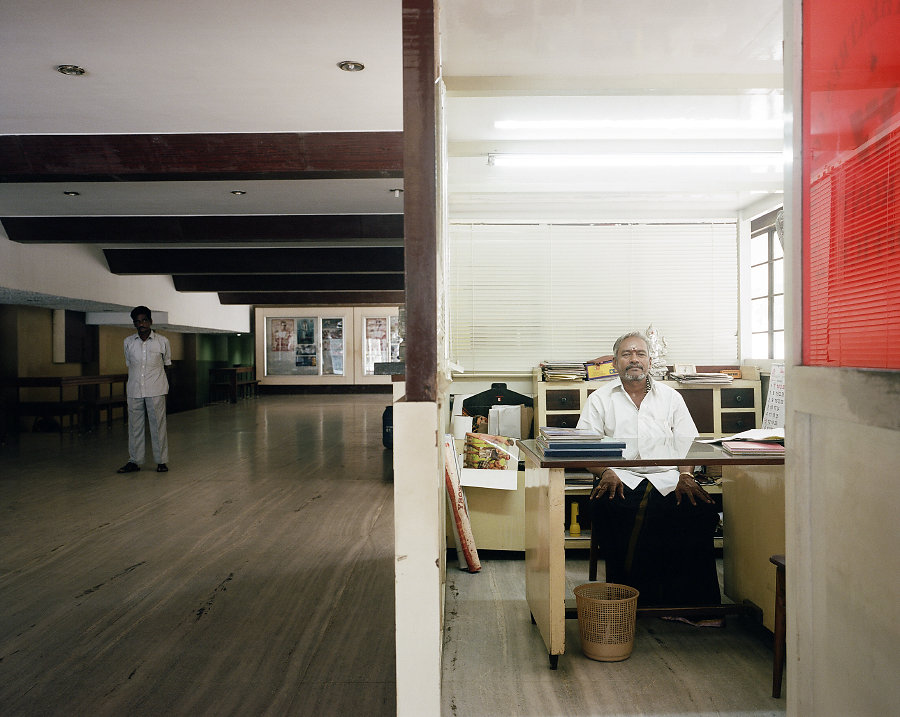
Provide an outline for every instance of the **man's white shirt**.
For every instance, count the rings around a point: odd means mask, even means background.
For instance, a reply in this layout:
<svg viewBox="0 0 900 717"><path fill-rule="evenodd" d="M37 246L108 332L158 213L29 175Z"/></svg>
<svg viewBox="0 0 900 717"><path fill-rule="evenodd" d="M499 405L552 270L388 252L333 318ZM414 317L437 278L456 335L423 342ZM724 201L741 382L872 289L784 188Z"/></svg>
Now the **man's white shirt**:
<svg viewBox="0 0 900 717"><path fill-rule="evenodd" d="M640 458L669 457L686 451L698 432L682 397L675 389L651 380L650 390L644 397L639 408L634 404L622 385L621 378L610 381L590 394L577 424L577 428L588 428L611 438L626 442L623 458ZM677 468L661 466L622 468L613 469L625 485L633 490L646 477L662 495L667 495L675 489L679 477Z"/></svg>
<svg viewBox="0 0 900 717"><path fill-rule="evenodd" d="M142 341L138 333L133 334L124 340L124 350L128 369L127 396L131 398L144 398L168 394L169 387L164 367L171 365L171 351L168 339L151 330L150 336L146 341Z"/></svg>

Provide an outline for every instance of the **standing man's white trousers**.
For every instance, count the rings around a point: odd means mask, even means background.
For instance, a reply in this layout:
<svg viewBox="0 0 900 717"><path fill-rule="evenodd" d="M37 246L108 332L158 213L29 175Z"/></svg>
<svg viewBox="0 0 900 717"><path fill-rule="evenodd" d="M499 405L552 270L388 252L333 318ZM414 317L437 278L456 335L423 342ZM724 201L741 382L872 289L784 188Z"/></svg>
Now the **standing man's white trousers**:
<svg viewBox="0 0 900 717"><path fill-rule="evenodd" d="M129 458L131 462L142 465L145 457L145 415L149 426L152 450L154 459L157 464L163 464L168 462L168 448L166 414L166 395L141 398L128 397Z"/></svg>

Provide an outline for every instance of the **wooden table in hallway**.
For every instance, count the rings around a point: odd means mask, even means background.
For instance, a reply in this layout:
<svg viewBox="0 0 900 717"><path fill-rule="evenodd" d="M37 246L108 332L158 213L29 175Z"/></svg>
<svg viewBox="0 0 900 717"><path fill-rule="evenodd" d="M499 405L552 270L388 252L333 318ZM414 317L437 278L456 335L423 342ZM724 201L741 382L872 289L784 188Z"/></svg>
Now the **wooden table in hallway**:
<svg viewBox="0 0 900 717"><path fill-rule="evenodd" d="M223 391L231 403L236 403L238 398L248 397L256 394L259 382L255 377L255 370L253 366L235 366L231 367L219 367L211 368L209 372L210 382L210 398Z"/></svg>
<svg viewBox="0 0 900 717"><path fill-rule="evenodd" d="M691 465L742 466L754 465L783 466L784 456L731 456L716 445L694 442L678 453L674 452L654 458L601 458L578 460L544 458L533 440L520 440L518 444L525 462L525 526L526 596L532 619L539 629L548 652L551 669L556 669L559 655L565 653L565 620L567 616L575 617L572 610L567 614L565 599L565 516L564 501L566 468L617 467ZM638 608L638 615L656 615L697 612L697 608L676 606L671 608ZM702 613L743 611L742 606L731 604L714 608L704 607ZM767 562L770 550L762 560Z"/></svg>
<svg viewBox="0 0 900 717"><path fill-rule="evenodd" d="M124 419L126 412L126 394L127 374L106 374L102 375L13 377L0 380L0 386L14 388L16 392L12 409L17 419L25 416L58 418L61 432L64 416L69 418L70 427L88 428L97 423L101 411L107 411L107 424L112 422L112 410L122 407ZM32 395L44 389L54 389L54 398ZM31 392L24 401L22 390ZM115 386L121 384L121 392L117 392Z"/></svg>

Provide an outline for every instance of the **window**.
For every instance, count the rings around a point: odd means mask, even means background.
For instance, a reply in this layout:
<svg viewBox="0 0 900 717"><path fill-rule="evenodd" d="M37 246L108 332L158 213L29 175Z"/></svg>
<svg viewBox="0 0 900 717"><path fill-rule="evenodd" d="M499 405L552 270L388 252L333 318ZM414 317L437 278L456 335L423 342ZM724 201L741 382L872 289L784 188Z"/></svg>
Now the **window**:
<svg viewBox="0 0 900 717"><path fill-rule="evenodd" d="M785 354L784 323L784 257L782 245L777 235L775 220L779 210L775 210L751 222L751 234L749 252L750 329L751 333L750 358L759 359L783 359Z"/></svg>
<svg viewBox="0 0 900 717"><path fill-rule="evenodd" d="M667 363L737 364L738 344L735 330L738 323L737 230L734 222L717 223L572 225L481 225L455 224L450 227L449 304L452 360L468 372L529 371L544 360L586 360L609 353L616 338L629 329L646 330L651 324L667 339Z"/></svg>

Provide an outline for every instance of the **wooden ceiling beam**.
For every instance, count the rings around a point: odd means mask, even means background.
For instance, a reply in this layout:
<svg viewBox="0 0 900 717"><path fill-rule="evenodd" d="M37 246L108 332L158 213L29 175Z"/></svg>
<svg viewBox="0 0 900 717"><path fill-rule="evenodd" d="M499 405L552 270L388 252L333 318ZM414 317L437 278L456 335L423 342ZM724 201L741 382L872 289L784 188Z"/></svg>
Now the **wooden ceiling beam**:
<svg viewBox="0 0 900 717"><path fill-rule="evenodd" d="M403 177L403 132L319 132L309 133L137 134L131 135L0 135L0 182L121 181L222 180L229 179L396 178Z"/></svg>
<svg viewBox="0 0 900 717"><path fill-rule="evenodd" d="M183 274L187 275L210 274L248 274L387 273L404 271L404 251L402 247L302 248L181 248L103 249L110 272L122 275Z"/></svg>
<svg viewBox="0 0 900 717"><path fill-rule="evenodd" d="M320 291L300 292L287 292L262 293L254 292L219 292L219 300L224 305L285 306L352 306L369 305L392 306L405 304L405 295L404 291L346 292L324 292Z"/></svg>
<svg viewBox="0 0 900 717"><path fill-rule="evenodd" d="M10 240L22 243L100 243L104 244L171 243L216 243L301 242L316 241L349 242L360 240L388 240L402 247L403 231L403 214L383 215L264 215L242 216L142 216L14 217L0 218Z"/></svg>
<svg viewBox="0 0 900 717"><path fill-rule="evenodd" d="M403 273L379 274L343 274L336 274L216 275L177 275L173 276L175 290L185 292L259 292L312 291L402 291L404 287L404 277Z"/></svg>

